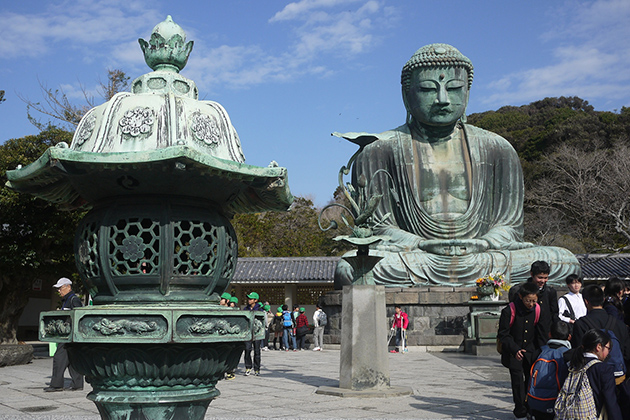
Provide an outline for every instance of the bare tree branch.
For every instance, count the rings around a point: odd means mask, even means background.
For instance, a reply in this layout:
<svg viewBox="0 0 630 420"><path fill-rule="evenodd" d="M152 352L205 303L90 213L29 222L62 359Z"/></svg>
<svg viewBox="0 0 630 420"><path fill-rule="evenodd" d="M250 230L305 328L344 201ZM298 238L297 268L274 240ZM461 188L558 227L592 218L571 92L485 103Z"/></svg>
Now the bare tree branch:
<svg viewBox="0 0 630 420"><path fill-rule="evenodd" d="M547 175L527 191L526 200L528 208L542 210L541 217L551 217L553 211L559 212L568 220L575 230L577 238L596 240L595 248L615 251L630 249L630 163L630 148L624 144L618 144L610 149L599 149L586 151L564 144L552 154L541 161Z"/></svg>
<svg viewBox="0 0 630 420"><path fill-rule="evenodd" d="M43 82L37 79L42 93L43 102L35 102L18 94L18 97L27 104L27 114L29 121L39 129L42 130L51 125L51 122L43 123L32 114L32 110L52 118L62 123L63 128L73 131L79 123L84 114L96 105L94 98L80 82L79 84L85 104L79 105L72 102L62 88L54 89L48 88ZM128 87L129 77L121 70L115 69L113 70L108 70L108 78L107 83L99 82L99 93L105 101L111 99L115 94L124 90Z"/></svg>

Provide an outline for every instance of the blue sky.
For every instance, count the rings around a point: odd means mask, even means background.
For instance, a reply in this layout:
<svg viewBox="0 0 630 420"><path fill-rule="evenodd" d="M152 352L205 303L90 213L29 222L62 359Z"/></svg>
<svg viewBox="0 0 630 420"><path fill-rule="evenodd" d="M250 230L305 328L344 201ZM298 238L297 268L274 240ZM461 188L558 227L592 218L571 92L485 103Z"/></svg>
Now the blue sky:
<svg viewBox="0 0 630 420"><path fill-rule="evenodd" d="M26 106L19 96L35 101L42 100L39 82L50 88L61 88L78 104L83 102L81 85L101 103L96 90L99 80L106 80L107 69L122 69L133 79L149 71L136 39L149 39L153 27L170 14L196 44L182 74L198 83L201 99L217 101L226 108L240 136L247 163L265 167L273 160L288 168L292 194L312 198L318 206L327 203L337 184L338 171L356 149L355 145L330 136L331 131L381 132L404 123L405 113L400 94L400 69L417 49L434 41L452 44L472 60L476 71L467 113L498 109L505 105L521 105L550 96L578 96L589 101L597 110L617 110L630 105L630 0L563 1L379 0L309 0L153 1L123 0L96 1L20 0L0 4L0 89L6 90L6 102L0 104L0 142L38 132L26 119Z"/></svg>

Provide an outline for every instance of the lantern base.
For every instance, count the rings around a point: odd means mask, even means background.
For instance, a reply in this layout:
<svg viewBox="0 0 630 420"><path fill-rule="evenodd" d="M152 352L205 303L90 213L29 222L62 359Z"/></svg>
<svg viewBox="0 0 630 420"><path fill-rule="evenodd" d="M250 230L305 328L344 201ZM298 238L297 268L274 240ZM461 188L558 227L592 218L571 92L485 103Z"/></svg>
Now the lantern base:
<svg viewBox="0 0 630 420"><path fill-rule="evenodd" d="M203 420L210 402L221 393L213 387L206 389L163 391L93 391L86 397L96 404L102 419L107 420L135 419L170 420L174 419Z"/></svg>

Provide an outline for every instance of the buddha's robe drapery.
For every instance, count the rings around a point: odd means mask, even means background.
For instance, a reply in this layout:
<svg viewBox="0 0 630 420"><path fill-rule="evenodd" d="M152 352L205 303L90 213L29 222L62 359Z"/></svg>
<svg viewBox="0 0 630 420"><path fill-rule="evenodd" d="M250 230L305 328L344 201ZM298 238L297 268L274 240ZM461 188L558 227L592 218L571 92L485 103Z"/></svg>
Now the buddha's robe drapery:
<svg viewBox="0 0 630 420"><path fill-rule="evenodd" d="M477 278L490 273L504 273L511 283L527 280L532 261L545 260L551 265L550 279L563 279L569 274L580 273L579 263L573 254L564 248L536 246L523 240L523 176L519 159L514 149L504 138L482 129L464 124L462 128L465 159L468 169L469 205L464 213L449 213L447 207L442 214L428 214L419 198L423 195L421 189L433 183L434 172L425 168L418 142L412 138L407 125L380 134L350 133L341 136L359 144L369 143L358 154L352 169L352 179L355 187L360 176L364 175L369 183L369 194L383 193L383 199L374 214L376 220L382 220L386 214L391 213L375 230L375 234L389 237L370 250L370 255L384 257L373 270L375 283L391 286L430 284L472 284ZM419 249L419 245L425 240L461 240L481 239L490 244L489 249L483 252L443 255L450 252L431 253ZM335 283L338 288L351 282L348 263L342 260L337 268ZM380 168L388 172L391 178L381 172L373 176Z"/></svg>

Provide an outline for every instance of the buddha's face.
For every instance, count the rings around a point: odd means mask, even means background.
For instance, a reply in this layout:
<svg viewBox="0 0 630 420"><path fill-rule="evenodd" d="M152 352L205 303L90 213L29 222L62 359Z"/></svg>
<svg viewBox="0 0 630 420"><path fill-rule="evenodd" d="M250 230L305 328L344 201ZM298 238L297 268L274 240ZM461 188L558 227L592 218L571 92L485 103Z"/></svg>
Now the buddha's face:
<svg viewBox="0 0 630 420"><path fill-rule="evenodd" d="M413 72L409 90L406 94L405 103L414 120L426 126L445 126L454 125L465 112L468 100L468 78L467 71L460 67L442 68L419 68Z"/></svg>

